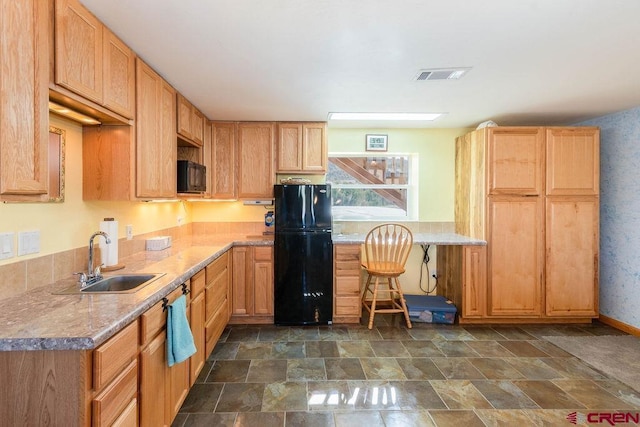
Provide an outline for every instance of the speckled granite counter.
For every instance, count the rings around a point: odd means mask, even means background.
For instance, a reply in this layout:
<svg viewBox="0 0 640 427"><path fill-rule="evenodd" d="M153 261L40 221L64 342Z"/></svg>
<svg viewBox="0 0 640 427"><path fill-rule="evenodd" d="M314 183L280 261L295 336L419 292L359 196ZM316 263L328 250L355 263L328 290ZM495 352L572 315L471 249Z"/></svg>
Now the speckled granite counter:
<svg viewBox="0 0 640 427"><path fill-rule="evenodd" d="M414 244L445 245L486 245L486 241L477 239L473 239L459 234L451 233L413 233ZM333 244L363 244L367 234L341 234L335 235L335 233L332 237Z"/></svg>
<svg viewBox="0 0 640 427"><path fill-rule="evenodd" d="M162 251L144 251L119 260L127 266L122 270L106 274L104 276L131 273L166 273L137 292L125 294L80 294L60 295L55 293L75 284L77 278L71 277L46 286L0 301L0 351L39 350L78 350L95 348L143 313L197 272L235 245L273 245L273 237L226 235L211 237L203 236L174 242L173 246Z"/></svg>
<svg viewBox="0 0 640 427"><path fill-rule="evenodd" d="M166 273L137 292L124 294L74 294L60 295L55 293L75 284L76 278L71 277L43 287L0 301L0 351L41 350L76 350L91 349L101 344L129 323L135 319L192 276L235 245L273 245L273 236L220 235L216 236L198 236L174 242L173 246L162 251L144 251L120 260L127 268L108 274L145 273ZM414 244L453 245L483 245L487 242L455 234L435 233L415 233ZM333 244L359 244L364 242L365 234L333 235Z"/></svg>

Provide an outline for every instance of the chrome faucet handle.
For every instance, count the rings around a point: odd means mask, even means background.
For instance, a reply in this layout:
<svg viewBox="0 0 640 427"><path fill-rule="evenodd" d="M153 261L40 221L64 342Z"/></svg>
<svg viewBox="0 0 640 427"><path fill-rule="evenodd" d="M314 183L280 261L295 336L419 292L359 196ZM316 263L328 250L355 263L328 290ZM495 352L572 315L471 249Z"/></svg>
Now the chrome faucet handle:
<svg viewBox="0 0 640 427"><path fill-rule="evenodd" d="M96 266L93 273L93 277L96 278L101 278L101 267L105 266L103 265L105 264L101 264L97 266Z"/></svg>
<svg viewBox="0 0 640 427"><path fill-rule="evenodd" d="M79 276L78 283L79 283L84 286L85 285L86 285L88 278L87 279L87 274L84 272L76 272L72 274L74 275L78 275Z"/></svg>

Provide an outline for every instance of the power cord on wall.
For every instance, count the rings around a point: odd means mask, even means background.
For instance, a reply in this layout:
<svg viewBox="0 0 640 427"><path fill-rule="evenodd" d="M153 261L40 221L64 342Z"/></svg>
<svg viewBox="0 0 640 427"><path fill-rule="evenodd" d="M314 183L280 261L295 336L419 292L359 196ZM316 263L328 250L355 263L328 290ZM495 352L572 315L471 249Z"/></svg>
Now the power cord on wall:
<svg viewBox="0 0 640 427"><path fill-rule="evenodd" d="M422 291L426 294L429 294L435 291L437 286L438 278L436 274L431 275L428 264L430 260L429 253L430 245L421 245L423 250L423 254L420 271L419 286ZM423 286L423 270L427 269L426 270L427 283L426 290ZM435 278L435 281L432 288L429 287L431 278Z"/></svg>

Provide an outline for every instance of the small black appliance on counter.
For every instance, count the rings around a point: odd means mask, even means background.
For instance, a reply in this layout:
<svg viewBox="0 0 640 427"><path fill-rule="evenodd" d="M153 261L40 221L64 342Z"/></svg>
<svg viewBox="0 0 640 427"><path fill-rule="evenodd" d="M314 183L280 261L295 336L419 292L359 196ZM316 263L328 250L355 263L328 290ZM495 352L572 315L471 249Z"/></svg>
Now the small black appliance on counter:
<svg viewBox="0 0 640 427"><path fill-rule="evenodd" d="M332 323L333 307L333 251L331 233L331 188L329 184L317 185L287 185L274 185L275 205L274 265L275 282L274 287L274 324L279 325L316 325Z"/></svg>

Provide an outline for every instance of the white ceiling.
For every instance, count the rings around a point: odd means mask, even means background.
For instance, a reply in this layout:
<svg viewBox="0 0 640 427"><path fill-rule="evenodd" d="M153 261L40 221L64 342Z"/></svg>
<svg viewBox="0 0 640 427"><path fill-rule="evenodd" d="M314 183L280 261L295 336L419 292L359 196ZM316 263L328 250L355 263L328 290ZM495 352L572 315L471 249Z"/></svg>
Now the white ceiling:
<svg viewBox="0 0 640 427"><path fill-rule="evenodd" d="M640 0L220 0L81 0L90 10L179 91L212 120L325 121L329 112L443 112L448 114L427 125L402 125L402 127L473 127L488 119L503 125L563 125L640 105ZM414 81L419 69L472 66L471 71L459 81ZM376 127L393 127L398 124L382 122Z"/></svg>

